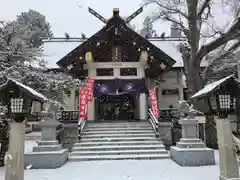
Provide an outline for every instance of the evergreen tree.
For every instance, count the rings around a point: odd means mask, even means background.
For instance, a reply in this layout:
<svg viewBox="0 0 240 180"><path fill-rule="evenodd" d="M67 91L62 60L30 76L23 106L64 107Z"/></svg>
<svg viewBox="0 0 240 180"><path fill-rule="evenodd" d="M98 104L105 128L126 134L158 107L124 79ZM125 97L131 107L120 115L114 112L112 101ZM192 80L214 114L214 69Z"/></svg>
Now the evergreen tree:
<svg viewBox="0 0 240 180"><path fill-rule="evenodd" d="M47 22L45 16L36 11L30 9L28 12L23 12L19 15L18 15L16 20L8 24L8 25L10 28L14 28L16 33L32 47L39 47L43 44L42 39L43 38L49 37L53 37L53 33L52 33L50 24Z"/></svg>

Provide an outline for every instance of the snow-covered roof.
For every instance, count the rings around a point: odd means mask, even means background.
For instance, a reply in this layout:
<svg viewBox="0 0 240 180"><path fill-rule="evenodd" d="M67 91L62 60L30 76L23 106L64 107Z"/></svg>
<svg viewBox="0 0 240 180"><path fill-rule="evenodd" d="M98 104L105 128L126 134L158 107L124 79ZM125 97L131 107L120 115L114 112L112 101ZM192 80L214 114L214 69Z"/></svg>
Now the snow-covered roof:
<svg viewBox="0 0 240 180"><path fill-rule="evenodd" d="M24 91L29 94L33 96L32 97L39 99L41 101L48 101L48 98L47 98L43 95L35 90L17 81L11 78L8 78L7 82L4 84L0 86L0 91L10 83L12 82L14 83L21 88L25 90Z"/></svg>
<svg viewBox="0 0 240 180"><path fill-rule="evenodd" d="M44 41L43 52L43 57L47 64L46 63L47 68L59 68L57 64L55 63L58 61L82 43L82 40L78 39L70 39L68 40L52 40Z"/></svg>
<svg viewBox="0 0 240 180"><path fill-rule="evenodd" d="M57 64L55 63L58 61L82 43L82 39L80 38L72 38L67 40L67 39L62 38L60 39L55 39L45 40L44 43L44 57L43 57L47 63L47 68L58 68ZM179 41L165 41L161 40L157 41L155 40L149 41L176 61L176 63L172 66L175 67L183 67L183 62L181 53L178 50L177 46L179 43ZM207 61L203 60L201 64L202 67L206 67L208 65Z"/></svg>
<svg viewBox="0 0 240 180"><path fill-rule="evenodd" d="M160 40L162 41L149 41L164 52L169 56L175 60L177 62L172 66L175 67L183 67L184 65L183 66L182 54L179 52L178 47L177 47L180 42L178 41L166 41ZM201 65L201 67L206 67L208 64L206 60L202 60Z"/></svg>
<svg viewBox="0 0 240 180"><path fill-rule="evenodd" d="M191 97L192 99L201 97L213 91L217 88L223 83L227 80L234 77L234 75L230 75L226 77L212 83L205 85L205 87L204 88L200 90Z"/></svg>

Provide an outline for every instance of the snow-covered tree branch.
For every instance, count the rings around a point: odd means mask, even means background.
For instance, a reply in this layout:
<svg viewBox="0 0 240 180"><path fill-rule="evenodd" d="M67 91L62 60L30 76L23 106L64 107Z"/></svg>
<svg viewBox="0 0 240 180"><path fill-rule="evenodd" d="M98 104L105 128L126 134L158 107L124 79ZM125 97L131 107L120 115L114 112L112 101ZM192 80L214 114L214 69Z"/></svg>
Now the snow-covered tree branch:
<svg viewBox="0 0 240 180"><path fill-rule="evenodd" d="M187 39L186 44L181 44L181 52L183 57L184 65L188 88L190 95L202 88L205 82L201 75L203 70L200 67L201 61L220 48L225 47L224 51L222 51L221 56L212 56L214 64L217 62L225 62L221 60L226 58L227 56L235 52L238 48L240 46L238 38L240 35L240 19L239 15L240 9L240 0L224 0L220 1L216 0L184 0L180 1L172 0L142 0L147 4L154 4L157 6L158 10L151 16L155 23L159 20L172 22L179 25L179 27L185 35ZM235 41L231 45L231 43L234 39ZM222 21L224 17L226 21ZM227 44L227 46L223 45ZM216 14L221 13L223 14Z"/></svg>

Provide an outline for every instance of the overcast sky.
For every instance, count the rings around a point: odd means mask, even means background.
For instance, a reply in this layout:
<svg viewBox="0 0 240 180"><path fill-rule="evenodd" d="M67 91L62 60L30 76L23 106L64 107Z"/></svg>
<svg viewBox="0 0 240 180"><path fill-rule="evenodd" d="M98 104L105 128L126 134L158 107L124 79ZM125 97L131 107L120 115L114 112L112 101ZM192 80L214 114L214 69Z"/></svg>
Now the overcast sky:
<svg viewBox="0 0 240 180"><path fill-rule="evenodd" d="M107 19L111 17L113 8L120 8L120 16L129 16L141 6L143 0L2 0L0 10L0 20L14 20L18 14L22 12L27 11L31 9L35 10L46 16L47 21L51 24L53 33L55 37L64 37L64 33L66 32L72 37L80 37L82 32L86 34L88 38L89 37L102 28L104 24L94 16L87 11L89 6L100 14ZM229 15L229 10L226 10L226 7L221 5L220 0L216 0L215 7L211 10L214 17L214 25L215 29L223 29L220 27L224 27L231 24L228 17ZM142 23L144 19L147 15L152 15L153 12L156 12L156 6L152 5L144 8L143 12L131 22L136 25L138 30L142 27ZM168 22L156 21L154 26L159 36L162 32L166 32L167 37L170 33L170 23ZM203 28L202 31L210 31ZM207 41L202 40L204 44ZM209 38L208 41L212 41Z"/></svg>
<svg viewBox="0 0 240 180"><path fill-rule="evenodd" d="M0 13L0 19L7 20L12 20L16 18L16 15L20 14L21 12L28 11L28 9L32 9L37 11L46 16L47 21L51 24L53 32L55 37L64 36L65 31L69 33L71 37L80 37L82 31L88 36L91 36L103 26L103 23L97 19L92 15L88 11L88 5L107 19L111 17L113 8L120 8L120 16L127 16L131 15L134 11L138 9L142 3L142 0L4 0L1 2ZM152 14L154 7L149 7L144 9L143 13L141 14L132 21L132 23L137 25L138 28L141 28L142 22L147 15ZM156 23L155 27L158 29L158 34L160 34L164 31L168 31L168 25L167 27L161 23ZM81 6L81 8L78 7Z"/></svg>

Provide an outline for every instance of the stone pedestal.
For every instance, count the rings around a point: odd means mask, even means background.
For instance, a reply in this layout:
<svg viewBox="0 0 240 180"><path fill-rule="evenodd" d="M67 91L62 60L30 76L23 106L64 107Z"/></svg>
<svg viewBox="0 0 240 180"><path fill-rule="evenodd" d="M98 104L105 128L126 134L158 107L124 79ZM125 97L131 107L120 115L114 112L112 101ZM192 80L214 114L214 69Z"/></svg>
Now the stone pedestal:
<svg viewBox="0 0 240 180"><path fill-rule="evenodd" d="M216 120L217 128L218 146L219 148L219 158L220 176L220 180L240 180L239 175L238 162L237 164L236 154L233 142L232 131L230 121L226 119L218 119Z"/></svg>
<svg viewBox="0 0 240 180"><path fill-rule="evenodd" d="M68 158L68 150L66 149L62 149L62 145L58 143L56 139L57 133L56 128L60 123L57 121L49 117L50 114L45 114L44 118L39 124L42 130L42 132L41 141L38 142L38 146L34 147L33 146L33 151L28 153L25 153L25 167L31 165L31 169L39 169L37 168L48 169L56 168L60 167L66 163Z"/></svg>
<svg viewBox="0 0 240 180"><path fill-rule="evenodd" d="M170 148L170 150L171 158L178 164L182 166L195 166L210 165L214 165L215 163L214 153L213 149L206 148L204 142L198 138L197 127L197 125L198 121L193 117L189 117L182 119L179 123L181 124L182 128L182 137L178 143L177 141L177 145Z"/></svg>

